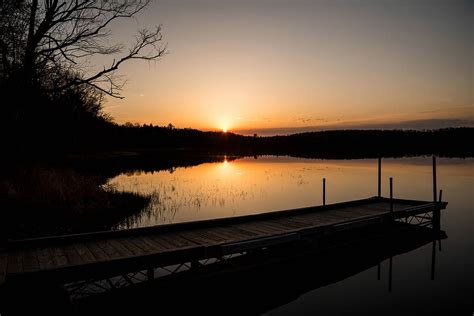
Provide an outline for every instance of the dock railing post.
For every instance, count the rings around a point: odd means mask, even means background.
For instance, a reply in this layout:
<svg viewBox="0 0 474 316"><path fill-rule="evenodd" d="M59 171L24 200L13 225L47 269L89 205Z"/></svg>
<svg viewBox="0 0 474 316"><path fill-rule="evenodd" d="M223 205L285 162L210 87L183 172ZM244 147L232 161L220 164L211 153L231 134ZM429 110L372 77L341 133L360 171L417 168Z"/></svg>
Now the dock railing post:
<svg viewBox="0 0 474 316"><path fill-rule="evenodd" d="M433 187L433 202L441 202L442 196L442 191L441 189L439 195L439 199L438 201L437 192L437 178L436 161L436 157L434 156L432 157ZM434 229L439 231L440 230L441 218L440 209L435 209L432 214L433 226Z"/></svg>
<svg viewBox="0 0 474 316"><path fill-rule="evenodd" d="M379 155L378 160L378 197L381 197L381 158Z"/></svg>
<svg viewBox="0 0 474 316"><path fill-rule="evenodd" d="M393 215L393 179L391 176L389 179L390 195L390 214L392 218Z"/></svg>
<svg viewBox="0 0 474 316"><path fill-rule="evenodd" d="M323 178L323 205L326 205L326 178Z"/></svg>
<svg viewBox="0 0 474 316"><path fill-rule="evenodd" d="M436 166L436 157L434 156L432 157L433 171L433 201L436 202L437 202L437 183Z"/></svg>
<svg viewBox="0 0 474 316"><path fill-rule="evenodd" d="M432 215L433 227L434 229L439 231L440 230L441 220L441 214L440 209L437 209L433 211ZM438 203L441 203L442 201L442 190L440 190L439 193L439 198Z"/></svg>

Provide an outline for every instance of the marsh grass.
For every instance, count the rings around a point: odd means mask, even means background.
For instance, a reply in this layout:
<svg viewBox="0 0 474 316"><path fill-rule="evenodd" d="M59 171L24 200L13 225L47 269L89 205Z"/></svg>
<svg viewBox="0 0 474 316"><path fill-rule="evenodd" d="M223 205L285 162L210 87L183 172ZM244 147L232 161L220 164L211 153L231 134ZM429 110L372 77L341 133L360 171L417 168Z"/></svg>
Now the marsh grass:
<svg viewBox="0 0 474 316"><path fill-rule="evenodd" d="M120 222L129 216L141 212L148 204L152 197L136 193L120 192L110 185L102 185L100 178L82 175L70 169L64 168L36 167L29 167L16 170L0 180L0 194L2 231L9 238L18 238L57 234L77 233L89 231L113 229Z"/></svg>

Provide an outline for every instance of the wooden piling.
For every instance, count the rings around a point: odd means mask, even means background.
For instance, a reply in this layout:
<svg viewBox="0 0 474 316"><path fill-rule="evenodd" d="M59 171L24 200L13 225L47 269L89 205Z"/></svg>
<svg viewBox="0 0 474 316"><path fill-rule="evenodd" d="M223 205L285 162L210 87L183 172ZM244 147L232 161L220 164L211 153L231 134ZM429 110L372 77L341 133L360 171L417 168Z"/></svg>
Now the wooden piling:
<svg viewBox="0 0 474 316"><path fill-rule="evenodd" d="M381 197L381 158L379 155L378 160L378 197Z"/></svg>
<svg viewBox="0 0 474 316"><path fill-rule="evenodd" d="M433 183L433 200L434 202L438 202L437 193L437 175L436 162L436 158L434 155L432 158L432 163ZM441 215L439 210L434 210L432 216L433 214L433 228L437 230L440 230L440 217ZM442 190L440 190L439 202L441 202L442 194Z"/></svg>
<svg viewBox="0 0 474 316"><path fill-rule="evenodd" d="M436 166L436 157L434 156L432 157L433 179L433 201L436 202L437 200L437 183Z"/></svg>
<svg viewBox="0 0 474 316"><path fill-rule="evenodd" d="M326 205L326 178L323 178L323 205Z"/></svg>
<svg viewBox="0 0 474 316"><path fill-rule="evenodd" d="M393 179L391 176L389 180L390 194L390 214L393 215Z"/></svg>

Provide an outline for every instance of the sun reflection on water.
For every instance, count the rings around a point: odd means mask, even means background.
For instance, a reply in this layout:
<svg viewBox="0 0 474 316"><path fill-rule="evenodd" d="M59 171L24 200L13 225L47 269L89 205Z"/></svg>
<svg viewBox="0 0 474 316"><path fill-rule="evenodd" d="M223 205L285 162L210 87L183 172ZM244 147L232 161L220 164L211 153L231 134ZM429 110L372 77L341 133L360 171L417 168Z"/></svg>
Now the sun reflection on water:
<svg viewBox="0 0 474 316"><path fill-rule="evenodd" d="M368 197L376 195L377 185L377 177L376 160L334 161L277 157L249 158L231 160L226 157L223 161L218 163L206 163L190 168L177 168L172 172L161 171L155 172L122 174L110 180L108 184L119 190L152 195L151 202L141 213L126 220L117 228L128 228L250 214L322 204L322 177L327 178L327 203ZM396 196L404 198L431 199L431 178L430 159L418 158L412 161L406 160L385 160L383 166L383 194L387 196L388 177L394 177ZM455 173L454 166L439 166L439 180L441 184L447 172ZM472 169L464 174L472 176ZM472 161L465 166L472 166Z"/></svg>

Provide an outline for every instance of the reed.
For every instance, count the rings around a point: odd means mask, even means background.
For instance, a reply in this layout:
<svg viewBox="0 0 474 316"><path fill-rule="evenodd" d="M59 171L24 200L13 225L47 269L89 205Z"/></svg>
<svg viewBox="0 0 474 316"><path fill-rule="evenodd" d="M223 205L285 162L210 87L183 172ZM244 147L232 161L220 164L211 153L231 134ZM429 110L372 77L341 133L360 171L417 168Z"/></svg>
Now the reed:
<svg viewBox="0 0 474 316"><path fill-rule="evenodd" d="M0 205L3 205L0 215L5 226L3 230L8 232L9 237L51 234L71 233L107 229L113 229L115 225L129 216L141 212L151 200L151 196L143 195L132 192L120 192L115 188L108 185L102 185L99 177L86 176L67 168L31 167L17 170L4 179L0 180Z"/></svg>

